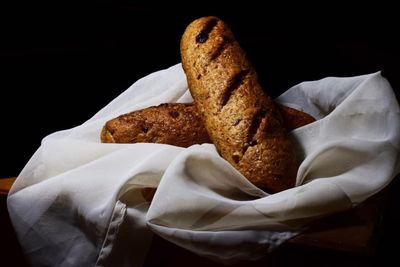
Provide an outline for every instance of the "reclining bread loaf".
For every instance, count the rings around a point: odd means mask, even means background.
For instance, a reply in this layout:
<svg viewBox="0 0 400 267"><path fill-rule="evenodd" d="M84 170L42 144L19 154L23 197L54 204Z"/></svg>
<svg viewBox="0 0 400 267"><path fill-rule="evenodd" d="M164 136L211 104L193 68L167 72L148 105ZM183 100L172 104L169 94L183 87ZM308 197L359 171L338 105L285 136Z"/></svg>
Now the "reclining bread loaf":
<svg viewBox="0 0 400 267"><path fill-rule="evenodd" d="M297 164L293 146L286 133L281 115L276 105L263 91L257 80L257 74L247 59L244 52L235 39L230 29L219 19L215 17L203 17L192 22L186 29L181 40L181 51L182 65L187 77L189 88L206 129L212 141L221 155L225 159L255 185L271 193L278 192L294 186L297 169Z"/></svg>
<svg viewBox="0 0 400 267"><path fill-rule="evenodd" d="M105 143L135 143L142 142L168 144L183 147L188 147L195 144L212 143L196 108L192 103L188 104L180 103L168 103L150 107L124 114L106 122L101 133L101 141ZM283 118L284 126L288 131L298 128L315 121L313 117L301 111L278 104L277 106Z"/></svg>
<svg viewBox="0 0 400 267"><path fill-rule="evenodd" d="M194 144L211 143L211 142L194 104L173 103L168 104L164 104L154 107L150 107L140 110L128 113L106 122L101 133L101 141L107 143L134 143L143 142L167 144L184 147L188 147Z"/></svg>

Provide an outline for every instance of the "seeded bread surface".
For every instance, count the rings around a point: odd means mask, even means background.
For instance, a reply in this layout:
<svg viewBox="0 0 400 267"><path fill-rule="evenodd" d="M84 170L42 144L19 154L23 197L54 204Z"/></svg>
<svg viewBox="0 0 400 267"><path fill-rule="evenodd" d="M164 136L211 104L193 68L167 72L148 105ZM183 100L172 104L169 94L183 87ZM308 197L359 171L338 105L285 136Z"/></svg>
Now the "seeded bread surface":
<svg viewBox="0 0 400 267"><path fill-rule="evenodd" d="M181 40L181 51L182 65L187 77L189 88L206 129L212 141L221 155L225 159L248 179L252 183L268 192L275 193L294 186L297 169L297 164L293 145L287 136L282 117L275 103L265 94L257 80L257 74L247 59L244 52L225 23L216 17L203 17L192 22L186 29Z"/></svg>

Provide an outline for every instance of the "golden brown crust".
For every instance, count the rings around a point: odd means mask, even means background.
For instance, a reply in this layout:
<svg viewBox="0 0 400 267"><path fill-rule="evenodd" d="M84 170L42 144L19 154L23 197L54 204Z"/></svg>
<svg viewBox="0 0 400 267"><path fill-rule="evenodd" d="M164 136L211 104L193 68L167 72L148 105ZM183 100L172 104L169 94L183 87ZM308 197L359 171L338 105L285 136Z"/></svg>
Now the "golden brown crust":
<svg viewBox="0 0 400 267"><path fill-rule="evenodd" d="M296 129L311 123L315 121L315 118L308 114L304 112L282 105L277 104L278 107L283 119L283 124L285 128L289 131Z"/></svg>
<svg viewBox="0 0 400 267"><path fill-rule="evenodd" d="M256 73L246 58L245 54L224 22L215 17L205 17L194 21L187 28L181 40L181 54L183 68L186 74L190 91L209 135L221 155L255 185L270 192L277 192L294 186L297 166L293 146L286 135L281 116L273 101L264 93L258 82Z"/></svg>
<svg viewBox="0 0 400 267"><path fill-rule="evenodd" d="M188 147L194 144L211 143L211 142L194 105L188 104L163 104L156 107L151 107L122 115L107 122L103 128L101 135L101 141L107 143L134 143L143 142L167 144L184 147Z"/></svg>

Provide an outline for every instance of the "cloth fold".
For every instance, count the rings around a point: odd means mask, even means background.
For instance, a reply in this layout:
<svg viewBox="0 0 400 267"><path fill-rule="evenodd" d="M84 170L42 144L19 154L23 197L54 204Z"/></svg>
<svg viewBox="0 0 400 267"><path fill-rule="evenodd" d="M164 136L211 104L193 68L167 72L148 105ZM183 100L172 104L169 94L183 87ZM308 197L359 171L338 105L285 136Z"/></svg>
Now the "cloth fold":
<svg viewBox="0 0 400 267"><path fill-rule="evenodd" d="M220 157L212 144L195 145L186 149L163 144L102 144L99 139L100 131L106 121L127 112L167 102L188 102L192 101L181 65L179 64L140 79L85 123L74 128L52 134L44 138L41 145L22 171L12 188L8 198L8 207L11 219L24 250L33 265L68 266L142 266L154 233L195 253L227 263L242 259L257 259L299 233L314 219L347 209L362 202L385 187L399 171L400 121L400 109L390 84L378 73L347 78L330 77L318 81L304 82L291 88L275 101L303 110L316 118L316 122L292 131L290 135L296 145L298 156L301 162L297 175L296 187L271 195L255 187L228 163ZM150 205L140 193L143 187L157 187L157 191Z"/></svg>

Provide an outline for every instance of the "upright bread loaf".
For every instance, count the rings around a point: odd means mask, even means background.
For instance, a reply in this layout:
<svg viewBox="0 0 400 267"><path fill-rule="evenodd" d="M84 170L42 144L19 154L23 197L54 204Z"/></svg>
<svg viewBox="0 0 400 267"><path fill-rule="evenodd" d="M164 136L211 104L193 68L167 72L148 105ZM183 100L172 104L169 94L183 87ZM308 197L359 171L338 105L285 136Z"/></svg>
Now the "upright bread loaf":
<svg viewBox="0 0 400 267"><path fill-rule="evenodd" d="M275 104L263 91L257 80L256 72L246 58L245 54L224 22L215 17L203 17L191 23L184 32L181 41L181 49L182 65L187 77L189 88L206 129L221 156L229 162L250 181L255 185L271 193L278 192L294 186L297 166L293 145L287 137L282 118Z"/></svg>

